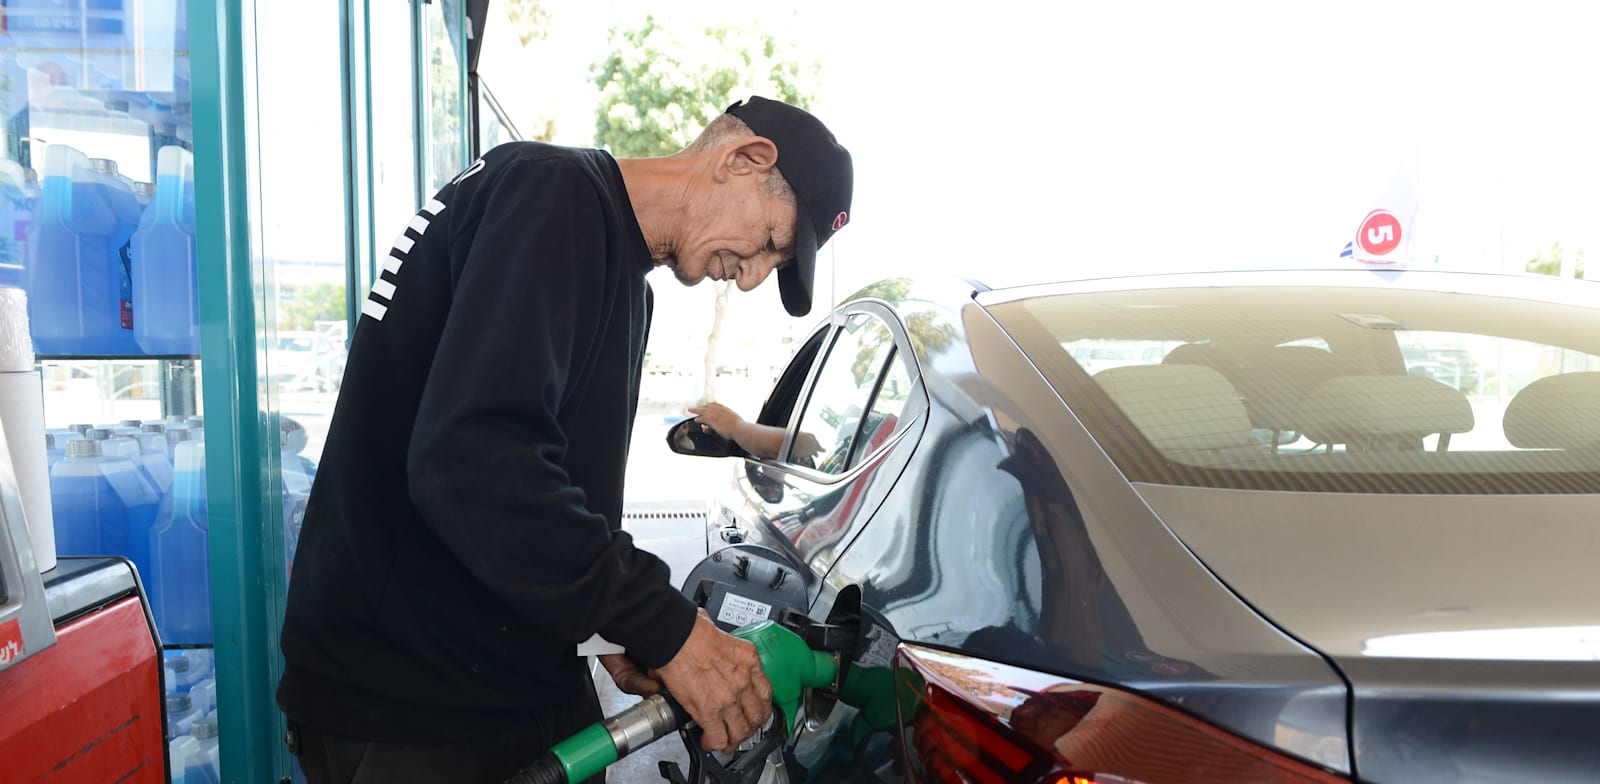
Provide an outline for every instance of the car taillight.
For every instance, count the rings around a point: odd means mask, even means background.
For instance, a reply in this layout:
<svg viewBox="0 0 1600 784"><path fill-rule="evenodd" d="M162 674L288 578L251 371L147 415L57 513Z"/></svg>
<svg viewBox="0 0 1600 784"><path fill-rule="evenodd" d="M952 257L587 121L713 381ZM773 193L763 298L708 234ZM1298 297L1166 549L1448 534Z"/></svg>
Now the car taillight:
<svg viewBox="0 0 1600 784"><path fill-rule="evenodd" d="M1123 691L917 646L901 645L895 661L904 754L914 780L947 784L1170 784L1240 782L1264 784L1328 784L1348 782L1345 778L1259 745L1158 702Z"/></svg>

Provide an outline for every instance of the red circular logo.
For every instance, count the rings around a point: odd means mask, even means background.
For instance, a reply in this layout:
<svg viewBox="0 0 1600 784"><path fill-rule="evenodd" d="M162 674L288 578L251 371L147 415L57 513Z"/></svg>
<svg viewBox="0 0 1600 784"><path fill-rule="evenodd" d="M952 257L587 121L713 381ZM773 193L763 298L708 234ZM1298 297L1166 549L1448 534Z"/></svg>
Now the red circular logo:
<svg viewBox="0 0 1600 784"><path fill-rule="evenodd" d="M1357 241L1364 252L1373 256L1383 256L1392 252L1399 246L1402 238L1402 228L1397 218L1386 210L1373 210L1363 221L1359 230Z"/></svg>
<svg viewBox="0 0 1600 784"><path fill-rule="evenodd" d="M848 219L846 212L841 211L834 220L832 224L832 230L837 231L845 225Z"/></svg>

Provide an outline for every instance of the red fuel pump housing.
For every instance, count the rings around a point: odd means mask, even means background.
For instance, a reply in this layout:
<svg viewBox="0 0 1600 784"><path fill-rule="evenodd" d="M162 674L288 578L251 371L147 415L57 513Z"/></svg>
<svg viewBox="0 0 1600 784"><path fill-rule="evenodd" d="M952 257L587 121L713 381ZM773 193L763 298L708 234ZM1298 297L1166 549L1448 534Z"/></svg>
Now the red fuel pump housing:
<svg viewBox="0 0 1600 784"><path fill-rule="evenodd" d="M45 590L55 627L56 643L0 672L0 757L6 782L113 782L161 784L167 781L165 752L161 658L139 586L127 561L113 558L61 558L57 568L45 574Z"/></svg>

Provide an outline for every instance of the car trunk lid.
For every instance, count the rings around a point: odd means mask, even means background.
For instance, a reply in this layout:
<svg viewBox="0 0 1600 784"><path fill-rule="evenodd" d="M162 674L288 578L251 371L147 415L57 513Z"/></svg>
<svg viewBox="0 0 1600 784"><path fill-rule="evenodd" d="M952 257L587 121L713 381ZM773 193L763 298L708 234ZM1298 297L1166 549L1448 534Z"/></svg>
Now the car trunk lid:
<svg viewBox="0 0 1600 784"><path fill-rule="evenodd" d="M1175 534L1223 581L1277 626L1330 658L1350 680L1354 695L1352 722L1356 768L1365 781L1564 781L1600 779L1600 591L1595 564L1600 561L1600 497L1578 495L1450 496L1267 492L1140 484L1139 493Z"/></svg>

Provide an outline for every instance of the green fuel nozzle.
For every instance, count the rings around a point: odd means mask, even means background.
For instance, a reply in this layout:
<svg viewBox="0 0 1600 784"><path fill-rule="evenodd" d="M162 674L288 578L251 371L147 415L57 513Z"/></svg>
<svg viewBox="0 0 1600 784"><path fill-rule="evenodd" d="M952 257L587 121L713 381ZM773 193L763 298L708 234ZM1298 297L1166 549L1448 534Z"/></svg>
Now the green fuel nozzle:
<svg viewBox="0 0 1600 784"><path fill-rule="evenodd" d="M764 620L741 627L731 634L751 642L756 647L763 671L771 684L773 693L772 700L784 715L785 729L790 731L794 726L802 694L805 689L825 687L833 683L837 675L838 663L832 654L811 649L801 637L787 628L769 620Z"/></svg>
<svg viewBox="0 0 1600 784"><path fill-rule="evenodd" d="M572 784L597 774L626 755L678 729L689 719L680 706L664 694L658 694L583 730L556 744L537 762L507 780L506 784ZM763 672L772 686L772 701L782 715L785 732L792 731L804 689L829 686L836 678L839 665L832 654L811 649L797 633L768 619L738 628L732 634L755 645Z"/></svg>

